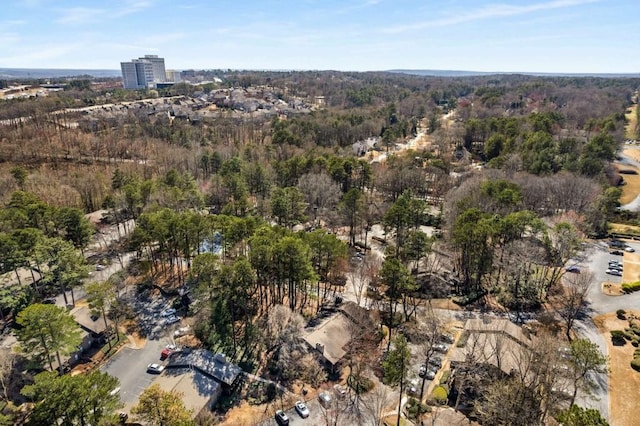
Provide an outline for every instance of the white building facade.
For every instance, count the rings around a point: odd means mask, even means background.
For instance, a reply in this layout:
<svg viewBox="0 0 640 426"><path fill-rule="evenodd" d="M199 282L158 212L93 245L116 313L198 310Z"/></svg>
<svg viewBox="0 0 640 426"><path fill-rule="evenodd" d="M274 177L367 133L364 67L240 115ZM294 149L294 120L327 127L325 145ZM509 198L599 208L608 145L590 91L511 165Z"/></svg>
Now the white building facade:
<svg viewBox="0 0 640 426"><path fill-rule="evenodd" d="M156 83L161 83L166 81L166 76L164 60L156 55L147 55L137 59L133 59L129 62L121 62L121 68L123 80L123 85L125 89L142 89L154 87Z"/></svg>

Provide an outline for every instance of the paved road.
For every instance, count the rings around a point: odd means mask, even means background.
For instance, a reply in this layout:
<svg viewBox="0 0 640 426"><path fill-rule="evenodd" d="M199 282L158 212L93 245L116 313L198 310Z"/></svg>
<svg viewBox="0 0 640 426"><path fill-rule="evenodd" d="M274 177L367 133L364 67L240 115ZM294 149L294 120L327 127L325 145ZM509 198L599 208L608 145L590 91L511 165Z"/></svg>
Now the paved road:
<svg viewBox="0 0 640 426"><path fill-rule="evenodd" d="M594 284L591 288L588 294L588 299L589 307L592 312L592 316L616 311L618 309L638 309L640 306L640 292L630 294L621 296L610 296L603 293L601 289L601 283L607 281L617 283L621 283L621 278L604 273L610 259L626 262L640 262L640 243L636 242L628 242L629 246L633 247L636 251L635 253L626 253L622 256L611 255L607 243L603 241L587 244L580 259L576 259L576 263L581 269L588 270L594 274Z"/></svg>
<svg viewBox="0 0 640 426"><path fill-rule="evenodd" d="M129 345L121 350L99 369L119 379L121 400L127 405L135 403L141 392L153 381L156 376L146 372L147 364L156 363L164 364L160 360L160 353L167 344L174 344L173 333L181 324L166 325L160 313L170 305L162 296L151 298L136 294L134 290L129 292L123 296L133 308L139 323L139 329L141 333L146 334L147 340L143 347L135 348Z"/></svg>

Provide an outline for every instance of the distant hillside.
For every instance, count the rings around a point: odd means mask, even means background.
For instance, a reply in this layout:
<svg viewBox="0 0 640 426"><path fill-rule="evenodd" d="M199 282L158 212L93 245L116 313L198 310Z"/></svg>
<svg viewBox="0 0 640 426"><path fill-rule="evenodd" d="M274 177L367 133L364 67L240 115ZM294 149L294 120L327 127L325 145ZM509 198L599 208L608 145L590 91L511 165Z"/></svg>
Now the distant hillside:
<svg viewBox="0 0 640 426"><path fill-rule="evenodd" d="M521 75L536 76L559 77L591 77L614 78L636 78L640 77L640 73L552 73L530 72L487 72L473 71L451 70L417 70L393 69L386 72L408 74L425 76L448 77L484 76L489 75Z"/></svg>
<svg viewBox="0 0 640 426"><path fill-rule="evenodd" d="M32 69L28 68L24 69L18 68L0 68L0 78L28 79L33 78L37 79L44 78L55 78L70 77L88 75L99 78L110 77L116 77L121 76L120 70L107 70L85 69Z"/></svg>

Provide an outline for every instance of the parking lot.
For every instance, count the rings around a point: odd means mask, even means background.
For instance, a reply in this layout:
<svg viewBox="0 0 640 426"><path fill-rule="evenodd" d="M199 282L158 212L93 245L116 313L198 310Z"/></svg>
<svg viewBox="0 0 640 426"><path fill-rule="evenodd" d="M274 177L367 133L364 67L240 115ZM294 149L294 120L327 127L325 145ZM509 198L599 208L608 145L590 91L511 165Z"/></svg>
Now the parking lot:
<svg viewBox="0 0 640 426"><path fill-rule="evenodd" d="M128 345L111 358L108 363L101 367L101 371L106 372L120 380L120 397L125 406L129 407L135 403L142 392L158 375L147 373L147 365L151 363L165 364L160 358L161 351L169 344L174 344L173 332L180 326L180 322L170 325L166 323L166 318L161 315L162 311L168 308L168 303L162 296L151 299L128 294L127 296L134 298L133 305L136 312L141 332L147 336L146 341L143 346L136 348Z"/></svg>

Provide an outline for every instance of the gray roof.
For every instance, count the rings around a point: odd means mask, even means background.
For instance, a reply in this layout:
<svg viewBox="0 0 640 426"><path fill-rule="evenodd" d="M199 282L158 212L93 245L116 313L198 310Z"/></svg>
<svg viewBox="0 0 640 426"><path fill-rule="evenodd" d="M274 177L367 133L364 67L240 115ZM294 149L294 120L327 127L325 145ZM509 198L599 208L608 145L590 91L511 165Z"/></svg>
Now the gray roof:
<svg viewBox="0 0 640 426"><path fill-rule="evenodd" d="M78 324L84 329L90 332L97 334L103 333L106 330L104 318L100 315L96 316L93 316L91 310L88 306L81 306L73 309L70 313ZM112 325L112 321L107 318L107 323L110 327ZM95 320L92 318L96 318Z"/></svg>
<svg viewBox="0 0 640 426"><path fill-rule="evenodd" d="M214 354L208 350L200 349L188 349L173 353L170 358L167 367L172 368L195 368L224 384L231 386L242 371L237 365L224 361L224 355L218 354Z"/></svg>

